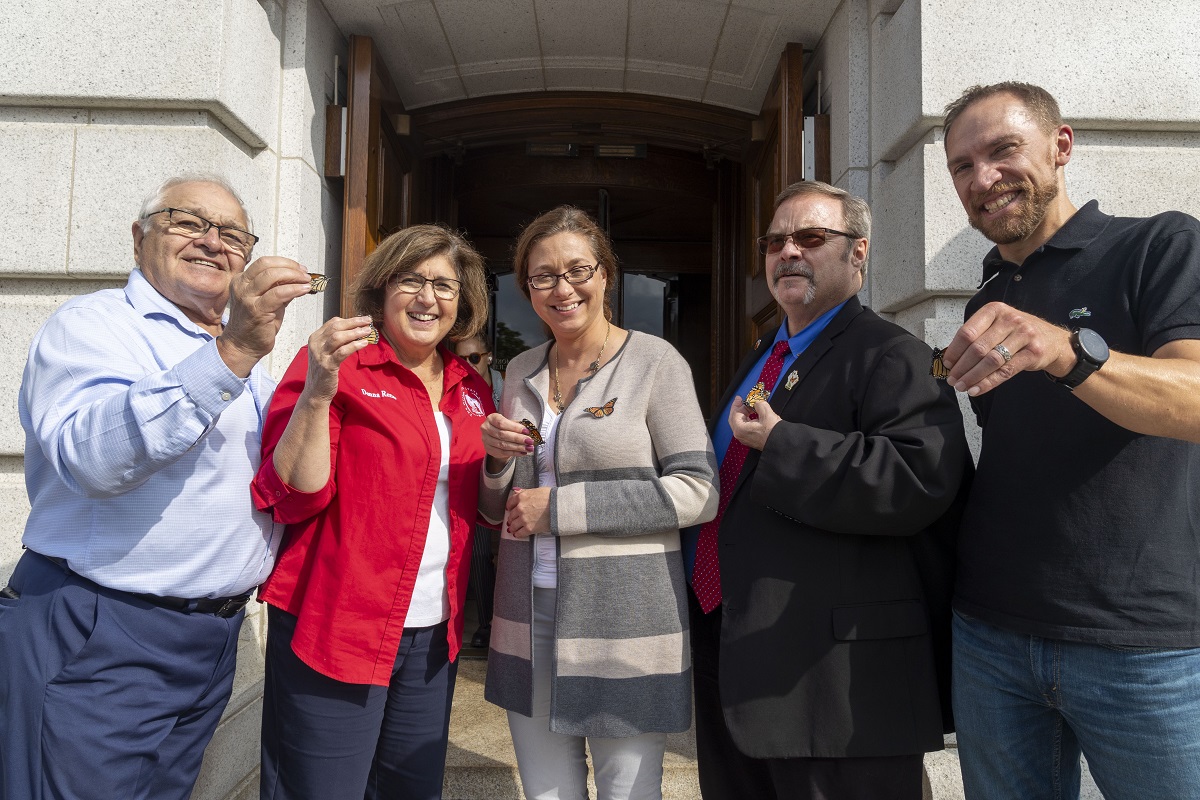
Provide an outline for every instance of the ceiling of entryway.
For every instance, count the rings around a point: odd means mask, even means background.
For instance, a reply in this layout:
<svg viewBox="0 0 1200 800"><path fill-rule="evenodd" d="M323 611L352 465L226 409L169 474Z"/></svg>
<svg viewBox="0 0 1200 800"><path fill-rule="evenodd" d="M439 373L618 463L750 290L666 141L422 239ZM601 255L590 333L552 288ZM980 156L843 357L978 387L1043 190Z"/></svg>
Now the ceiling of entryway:
<svg viewBox="0 0 1200 800"><path fill-rule="evenodd" d="M342 33L372 36L408 109L490 95L544 91L605 91L661 95L757 113L786 42L815 47L830 20L839 0L400 0L323 0Z"/></svg>

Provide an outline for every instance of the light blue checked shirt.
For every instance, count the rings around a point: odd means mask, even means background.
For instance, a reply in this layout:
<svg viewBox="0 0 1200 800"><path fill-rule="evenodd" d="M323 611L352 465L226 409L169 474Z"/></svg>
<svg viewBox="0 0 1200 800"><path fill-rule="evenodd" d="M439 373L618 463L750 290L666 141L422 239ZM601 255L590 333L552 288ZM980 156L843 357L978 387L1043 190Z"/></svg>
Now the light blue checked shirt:
<svg viewBox="0 0 1200 800"><path fill-rule="evenodd" d="M235 376L221 360L213 337L153 288L136 268L123 289L104 290L67 301L33 338L19 396L19 415L26 433L25 476L32 507L22 542L33 551L66 559L74 571L104 586L126 591L192 598L240 595L263 581L273 565L283 527L254 508L248 487L260 463L261 424L275 383L259 365L245 381Z"/></svg>

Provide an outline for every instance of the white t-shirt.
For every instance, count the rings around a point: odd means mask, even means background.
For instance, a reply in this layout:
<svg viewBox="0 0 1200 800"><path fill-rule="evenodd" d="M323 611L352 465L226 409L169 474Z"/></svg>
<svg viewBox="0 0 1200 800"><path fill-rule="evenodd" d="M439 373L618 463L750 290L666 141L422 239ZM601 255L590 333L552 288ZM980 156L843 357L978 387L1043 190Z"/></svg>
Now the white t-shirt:
<svg viewBox="0 0 1200 800"><path fill-rule="evenodd" d="M408 627L427 627L435 625L449 618L449 608L445 574L450 548L449 513L449 486L450 420L441 412L434 412L439 435L441 459L430 521L424 549L416 581L404 625Z"/></svg>
<svg viewBox="0 0 1200 800"><path fill-rule="evenodd" d="M552 533L534 535L535 562L533 572L533 585L537 588L557 588L557 538ZM539 431L545 444L537 449L537 464L539 472L539 487L553 487L557 486L554 468L554 449L557 425L561 417L547 406Z"/></svg>

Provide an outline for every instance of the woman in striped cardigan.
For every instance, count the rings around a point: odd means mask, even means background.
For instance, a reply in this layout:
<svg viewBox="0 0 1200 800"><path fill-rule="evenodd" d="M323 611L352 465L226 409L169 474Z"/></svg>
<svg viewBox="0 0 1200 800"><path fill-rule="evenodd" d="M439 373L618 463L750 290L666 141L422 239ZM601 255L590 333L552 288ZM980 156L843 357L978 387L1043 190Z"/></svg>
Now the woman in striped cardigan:
<svg viewBox="0 0 1200 800"><path fill-rule="evenodd" d="M713 518L719 501L715 462L688 365L673 347L659 338L611 325L611 298L617 283L616 261L606 235L583 211L563 206L532 221L518 240L514 261L519 284L554 339L510 361L499 414L489 416L482 430L488 461L481 492L481 512L502 527L486 691L486 698L507 710L526 797L587 798L584 740L592 754L599 800L658 800L666 735L690 727L691 668L680 529Z"/></svg>

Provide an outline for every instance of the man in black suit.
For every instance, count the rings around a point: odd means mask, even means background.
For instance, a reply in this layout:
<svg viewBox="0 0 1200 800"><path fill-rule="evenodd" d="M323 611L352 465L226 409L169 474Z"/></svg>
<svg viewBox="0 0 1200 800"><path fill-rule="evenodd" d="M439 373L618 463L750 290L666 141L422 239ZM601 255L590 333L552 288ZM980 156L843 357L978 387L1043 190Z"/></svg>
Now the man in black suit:
<svg viewBox="0 0 1200 800"><path fill-rule="evenodd" d="M921 800L923 753L943 748L946 683L938 653L948 641L953 519L972 467L953 390L930 375L931 351L923 342L858 303L869 251L870 213L866 202L828 184L801 181L782 191L768 233L758 240L771 293L787 317L772 342L762 338L745 360L719 406L711 431L721 464L721 510L688 543L700 779L704 800L823 798L834 800ZM770 398L746 405L765 390Z"/></svg>

